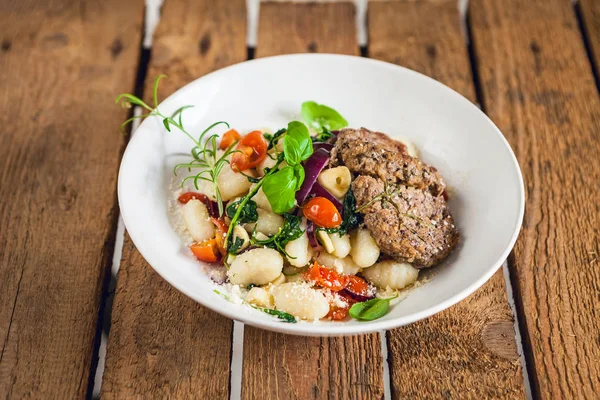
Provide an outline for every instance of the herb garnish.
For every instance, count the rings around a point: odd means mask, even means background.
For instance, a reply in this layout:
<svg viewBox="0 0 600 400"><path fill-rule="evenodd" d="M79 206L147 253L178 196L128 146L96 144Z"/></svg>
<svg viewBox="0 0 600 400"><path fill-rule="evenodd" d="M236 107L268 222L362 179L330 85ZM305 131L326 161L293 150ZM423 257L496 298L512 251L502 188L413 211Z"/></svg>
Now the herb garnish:
<svg viewBox="0 0 600 400"><path fill-rule="evenodd" d="M319 132L325 130L329 131L336 130L346 127L348 124L346 120L335 110L327 106L319 104L313 101L307 101L302 104L301 113L303 120L311 127L315 129Z"/></svg>
<svg viewBox="0 0 600 400"><path fill-rule="evenodd" d="M325 128L323 128L322 131L318 132L316 136L312 137L313 142L326 142L330 139L335 136L332 132Z"/></svg>
<svg viewBox="0 0 600 400"><path fill-rule="evenodd" d="M261 307L255 306L251 306L254 308L270 315L276 316L278 318L287 323L296 323L296 317L288 313L272 309Z"/></svg>
<svg viewBox="0 0 600 400"><path fill-rule="evenodd" d="M362 215L356 211L356 199L351 188L346 194L344 198L343 203L342 223L339 227L335 228L323 228L319 227L315 231L325 230L329 234L337 233L341 236L354 229L358 227L362 221Z"/></svg>
<svg viewBox="0 0 600 400"><path fill-rule="evenodd" d="M236 152L234 143L221 154L217 151L217 142L219 135L215 134L207 135L211 130L218 125L222 124L230 127L228 123L224 121L216 122L203 131L197 139L183 127L182 116L183 111L194 106L188 105L179 108L170 116L166 116L158 110L158 88L160 80L167 75L160 75L155 79L153 90L153 101L154 109L138 97L128 93L120 94L116 99L116 103L120 102L125 107L136 104L149 112L129 118L120 126L123 131L125 126L134 120L154 116L162 118L162 122L167 131L171 132L172 127L176 127L193 141L195 145L191 151L193 161L177 165L174 170L175 175L180 168L185 168L190 171L197 168L202 169L198 174L185 178L182 183L182 188L186 181L193 179L197 191L199 179L212 183L218 205L219 215L223 215L224 208L220 190L217 183L217 179L223 167L230 163L228 159L231 154Z"/></svg>
<svg viewBox="0 0 600 400"><path fill-rule="evenodd" d="M276 146L278 142L282 135L286 132L286 128L282 128L273 134L264 133L263 135L268 142L268 145L267 150L270 150Z"/></svg>
<svg viewBox="0 0 600 400"><path fill-rule="evenodd" d="M377 319L381 317L386 314L389 309L389 305L392 300L398 297L397 293L396 295L388 298L382 299L377 298L369 300L364 302L356 303L350 308L349 313L351 317L355 319L369 321Z"/></svg>
<svg viewBox="0 0 600 400"><path fill-rule="evenodd" d="M238 224L249 223L255 223L258 219L257 205L255 201L249 199L244 206L237 220ZM226 209L227 216L231 219L233 218L236 212L242 201L241 199L229 204Z"/></svg>
<svg viewBox="0 0 600 400"><path fill-rule="evenodd" d="M285 247L287 243L300 237L304 232L300 226L301 221L301 217L294 215L295 214L283 213L284 223L283 225L276 234L264 240L257 240L253 232L251 240L253 245L270 247L284 254L289 257L289 256L285 251Z"/></svg>

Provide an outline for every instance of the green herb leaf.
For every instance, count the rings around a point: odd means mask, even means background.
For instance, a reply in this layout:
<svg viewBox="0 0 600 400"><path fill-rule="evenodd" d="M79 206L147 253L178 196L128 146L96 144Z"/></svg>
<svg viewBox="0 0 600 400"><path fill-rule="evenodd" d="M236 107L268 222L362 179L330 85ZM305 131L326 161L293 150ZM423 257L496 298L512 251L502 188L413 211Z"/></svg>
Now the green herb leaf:
<svg viewBox="0 0 600 400"><path fill-rule="evenodd" d="M320 132L318 132L316 136L312 138L313 142L327 142L330 138L335 137L335 135L325 128L321 128L324 129Z"/></svg>
<svg viewBox="0 0 600 400"><path fill-rule="evenodd" d="M294 175L296 178L296 186L295 191L298 191L301 187L304 181L305 177L305 171L302 165L296 165L292 168L294 168Z"/></svg>
<svg viewBox="0 0 600 400"><path fill-rule="evenodd" d="M168 118L164 118L163 120L163 124L167 130L167 131L171 132L170 126L169 124L169 120Z"/></svg>
<svg viewBox="0 0 600 400"><path fill-rule="evenodd" d="M317 230L323 230L330 234L337 233L342 236L351 230L357 228L362 221L362 215L356 211L356 200L351 188L346 194L343 201L343 205L342 224L337 228L317 228Z"/></svg>
<svg viewBox="0 0 600 400"><path fill-rule="evenodd" d="M141 106L149 111L153 111L145 102L135 95L129 94L123 93L125 94L121 94L117 97L115 102L117 103L121 102L123 105L127 105L127 103Z"/></svg>
<svg viewBox="0 0 600 400"><path fill-rule="evenodd" d="M293 208L295 204L295 195L298 185L298 180L297 171L292 166L286 166L278 171L263 178L263 190L274 212L278 214L281 214Z"/></svg>
<svg viewBox="0 0 600 400"><path fill-rule="evenodd" d="M297 323L296 318L292 315L288 313L276 310L260 307L252 306L255 308L261 311L270 315L276 316L278 318L287 323Z"/></svg>
<svg viewBox="0 0 600 400"><path fill-rule="evenodd" d="M228 244L227 248L227 252L230 254L234 254L234 255L238 253L242 247L244 243L244 240L238 237L233 237L233 243ZM232 237L231 238L230 236L229 240L231 243Z"/></svg>
<svg viewBox="0 0 600 400"><path fill-rule="evenodd" d="M257 240L253 234L252 243L259 246L266 246L277 250L287 256L285 249L285 245L291 241L300 237L304 232L300 226L301 221L301 217L294 215L295 214L283 213L284 223L282 227L278 232L278 233L265 240Z"/></svg>
<svg viewBox="0 0 600 400"><path fill-rule="evenodd" d="M348 125L347 121L335 110L327 106L319 104L313 101L307 101L302 104L301 113L303 120L311 127L320 131L324 129L329 131L343 128Z"/></svg>
<svg viewBox="0 0 600 400"><path fill-rule="evenodd" d="M391 297L383 299L379 299L377 298L370 300L364 302L356 303L350 308L349 313L351 317L355 319L369 321L377 319L381 317L386 314L389 309L389 304L391 300L395 299L398 295Z"/></svg>
<svg viewBox="0 0 600 400"><path fill-rule="evenodd" d="M276 146L278 142L282 135L286 132L286 128L282 128L273 134L264 133L263 135L268 142L268 145L267 150L270 150Z"/></svg>
<svg viewBox="0 0 600 400"><path fill-rule="evenodd" d="M313 151L312 141L307 127L301 122L297 121L293 121L288 124L287 132L283 139L284 141L284 153L286 162L291 166L296 165L309 158Z"/></svg>
<svg viewBox="0 0 600 400"><path fill-rule="evenodd" d="M157 108L158 104L158 89L159 83L161 79L166 78L166 75L162 74L155 79L153 90L153 95L154 107Z"/></svg>
<svg viewBox="0 0 600 400"><path fill-rule="evenodd" d="M250 223L255 223L258 219L257 206L256 202L252 200L248 200L244 206L237 220L237 224ZM227 216L231 219L233 219L238 207L242 203L242 199L241 199L229 204L226 209Z"/></svg>

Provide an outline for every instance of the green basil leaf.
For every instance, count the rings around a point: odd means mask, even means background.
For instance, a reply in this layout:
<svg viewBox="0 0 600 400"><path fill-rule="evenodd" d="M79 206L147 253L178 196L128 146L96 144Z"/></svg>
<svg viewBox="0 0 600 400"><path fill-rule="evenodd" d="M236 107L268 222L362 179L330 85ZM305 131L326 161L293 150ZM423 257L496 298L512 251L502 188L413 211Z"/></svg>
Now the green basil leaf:
<svg viewBox="0 0 600 400"><path fill-rule="evenodd" d="M295 191L296 190L297 192L301 187L304 181L305 177L305 172L304 168L300 165L295 165L294 168L294 174L296 178L297 182Z"/></svg>
<svg viewBox="0 0 600 400"><path fill-rule="evenodd" d="M293 121L288 124L287 132L284 138L284 153L286 162L291 166L296 165L309 158L313 151L312 141L307 127L301 122L297 121Z"/></svg>
<svg viewBox="0 0 600 400"><path fill-rule="evenodd" d="M245 205L240 214L237 220L237 224L250 223L255 223L258 219L257 206L256 202L252 200L248 200ZM229 204L226 209L227 216L232 220L239 206L243 199L239 200Z"/></svg>
<svg viewBox="0 0 600 400"><path fill-rule="evenodd" d="M303 120L314 129L321 130L325 129L329 131L336 130L346 127L348 124L346 120L335 110L327 106L319 104L313 101L307 101L302 104L301 113Z"/></svg>
<svg viewBox="0 0 600 400"><path fill-rule="evenodd" d="M294 168L290 166L286 166L273 174L264 178L264 182L262 188L274 212L278 214L281 214L293 208L295 204L295 194L297 186L297 178L294 172Z"/></svg>
<svg viewBox="0 0 600 400"><path fill-rule="evenodd" d="M389 309L389 304L391 300L395 299L397 295L392 297L381 299L376 298L365 302L356 303L350 308L349 313L351 317L355 319L369 321L377 319L381 317L386 314Z"/></svg>

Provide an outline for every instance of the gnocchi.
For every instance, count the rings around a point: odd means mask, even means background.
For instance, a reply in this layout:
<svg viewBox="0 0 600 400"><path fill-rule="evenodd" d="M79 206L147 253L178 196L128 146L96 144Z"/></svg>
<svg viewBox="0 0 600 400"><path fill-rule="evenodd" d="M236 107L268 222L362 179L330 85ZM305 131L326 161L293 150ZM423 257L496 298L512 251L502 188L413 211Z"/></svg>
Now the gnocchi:
<svg viewBox="0 0 600 400"><path fill-rule="evenodd" d="M229 280L232 284L241 285L255 284L256 285L264 285L278 278L282 271L283 267L283 258L276 250L268 248L256 248L247 251L237 256L231 264L227 272Z"/></svg>
<svg viewBox="0 0 600 400"><path fill-rule="evenodd" d="M265 307L269 308L273 306L273 299L271 294L265 289L261 287L256 286L256 287L251 288L246 296L245 300L249 303L261 307Z"/></svg>
<svg viewBox="0 0 600 400"><path fill-rule="evenodd" d="M302 319L313 320L325 317L329 312L330 307L329 302L323 293L310 287L308 284L293 282L275 286L272 291L274 302L276 309L286 312L294 316Z"/></svg>
<svg viewBox="0 0 600 400"><path fill-rule="evenodd" d="M328 234L333 246L333 251L330 253L334 256L338 258L343 258L347 256L350 252L351 248L350 237L347 233L341 236L337 233Z"/></svg>
<svg viewBox="0 0 600 400"><path fill-rule="evenodd" d="M317 179L320 185L337 198L343 198L349 190L351 182L351 174L349 169L345 166L338 166L338 167L326 169L321 172Z"/></svg>
<svg viewBox="0 0 600 400"><path fill-rule="evenodd" d="M362 272L363 276L370 282L379 288L384 288L389 287L392 289L402 289L416 282L418 275L418 270L411 265L406 263L401 263L391 260L387 260L378 263L366 269Z"/></svg>
<svg viewBox="0 0 600 400"><path fill-rule="evenodd" d="M312 257L312 253L308 238L306 231L300 237L287 243L285 247L285 251L287 254L286 258L290 265L297 267L303 267L307 265Z"/></svg>
<svg viewBox="0 0 600 400"><path fill-rule="evenodd" d="M362 268L367 268L376 263L380 255L380 250L378 246L368 230L363 228L359 228L351 232L350 237L350 254L355 263Z"/></svg>
<svg viewBox="0 0 600 400"><path fill-rule="evenodd" d="M256 223L250 223L245 225L245 229L249 232L253 232L256 227L256 231L269 236L276 234L283 225L284 221L283 217L272 212L267 211L262 209L257 209L258 219Z"/></svg>
<svg viewBox="0 0 600 400"><path fill-rule="evenodd" d="M193 240L197 242L202 242L211 238L215 235L215 226L210 220L210 219L207 207L199 200L191 200L184 205L182 213L185 226Z"/></svg>
<svg viewBox="0 0 600 400"><path fill-rule="evenodd" d="M355 275L359 272L360 268L353 260L351 257L339 258L327 253L323 252L316 257L317 262L321 265L328 268L335 269L339 273L346 275Z"/></svg>

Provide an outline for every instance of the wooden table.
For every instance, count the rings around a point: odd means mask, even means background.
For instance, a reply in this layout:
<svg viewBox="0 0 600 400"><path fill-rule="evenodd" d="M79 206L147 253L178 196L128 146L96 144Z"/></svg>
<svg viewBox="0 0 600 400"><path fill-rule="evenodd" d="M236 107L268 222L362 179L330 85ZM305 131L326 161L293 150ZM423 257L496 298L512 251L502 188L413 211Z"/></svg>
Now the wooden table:
<svg viewBox="0 0 600 400"><path fill-rule="evenodd" d="M121 253L115 183L120 159L127 140L117 129L130 112L114 105L115 94L134 90L148 99L148 87L159 73L167 73L163 95L213 70L254 57L300 52L328 52L367 56L406 66L443 82L479 105L504 132L516 153L525 178L527 202L523 229L506 267L465 301L427 320L383 333L341 338L308 338L287 336L242 326L203 308L168 285L146 263L125 235L116 287L102 387L102 398L298 399L321 398L536 398L553 399L598 398L600 391L600 111L597 68L600 63L600 1L582 0L574 7L569 0L471 0L464 27L455 0L371 1L367 9L368 47L358 48L355 3L261 3L256 49L247 50L247 12L245 0L166 0L150 49L141 50L144 27L144 0L36 1L0 0L0 347L0 396L7 398L69 399L91 397L102 330L108 333L109 323L104 323L113 253Z"/></svg>

